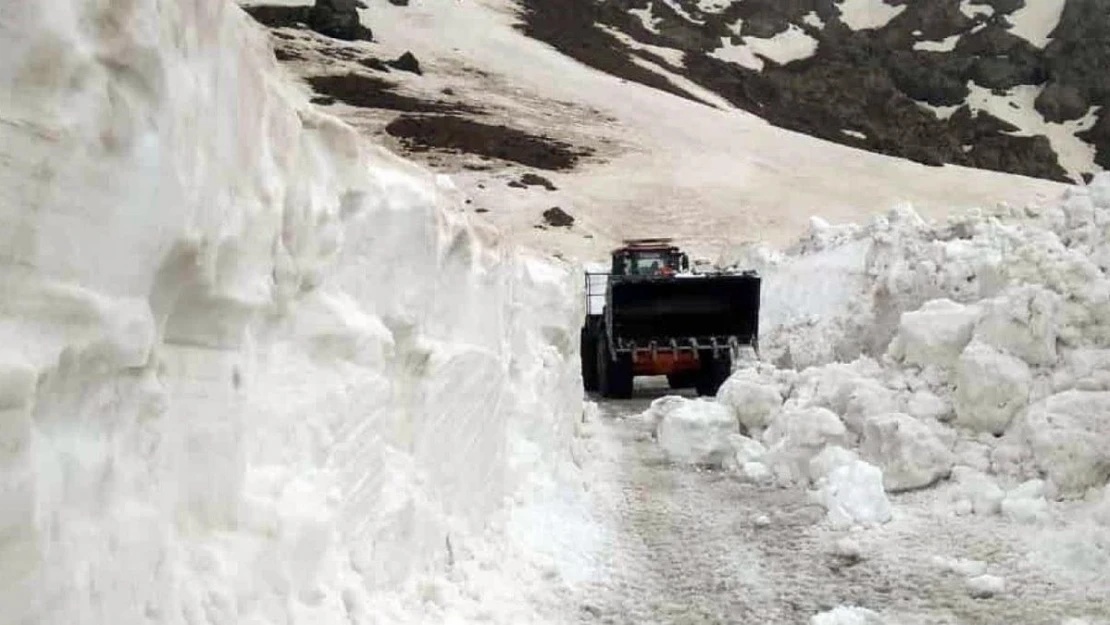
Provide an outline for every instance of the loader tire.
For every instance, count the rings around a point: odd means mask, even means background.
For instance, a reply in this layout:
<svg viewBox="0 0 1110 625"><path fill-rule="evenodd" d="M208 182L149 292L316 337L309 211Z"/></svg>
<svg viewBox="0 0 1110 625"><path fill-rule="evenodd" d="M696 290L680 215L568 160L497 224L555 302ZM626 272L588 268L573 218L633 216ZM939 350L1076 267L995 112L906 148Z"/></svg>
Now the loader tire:
<svg viewBox="0 0 1110 625"><path fill-rule="evenodd" d="M596 342L597 364L599 391L602 397L617 399L627 399L632 396L633 378L630 355L618 354L615 359L611 357L608 344L601 332Z"/></svg>
<svg viewBox="0 0 1110 625"><path fill-rule="evenodd" d="M715 396L721 386L731 374L732 362L730 355L724 354L713 356L712 351L701 354L702 367L699 371L696 387L698 395L705 396Z"/></svg>
<svg viewBox="0 0 1110 625"><path fill-rule="evenodd" d="M581 330L580 339L581 371L585 392L597 392L599 387L598 368L598 357L597 353L599 338L595 334L590 332L588 327L584 326Z"/></svg>

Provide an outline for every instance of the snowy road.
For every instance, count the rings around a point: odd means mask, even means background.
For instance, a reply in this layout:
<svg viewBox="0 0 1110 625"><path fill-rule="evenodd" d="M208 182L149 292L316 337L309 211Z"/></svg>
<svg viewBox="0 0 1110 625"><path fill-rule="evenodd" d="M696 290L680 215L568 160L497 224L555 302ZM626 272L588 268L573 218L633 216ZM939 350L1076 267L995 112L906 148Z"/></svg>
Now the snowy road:
<svg viewBox="0 0 1110 625"><path fill-rule="evenodd" d="M934 514L927 503L908 495L900 498L901 510L893 523L881 528L852 533L831 531L820 523L825 510L808 500L804 490L749 486L723 472L670 465L652 439L650 426L633 417L665 391L650 389L637 400L603 404L603 416L594 426L591 460L587 468L596 515L611 529L595 559L599 570L594 582L571 587L561 601L564 622L630 624L807 623L813 615L844 605L862 606L880 613L890 621L904 624L1011 623L1059 625L1066 617L1105 617L1109 592L1093 578L1062 580L1032 561L1026 534L995 520L967 520ZM973 598L967 590L968 570L1002 574L1007 579L1008 591L991 598ZM846 554L836 544L848 537L860 555ZM937 556L962 563L954 570L938 561Z"/></svg>

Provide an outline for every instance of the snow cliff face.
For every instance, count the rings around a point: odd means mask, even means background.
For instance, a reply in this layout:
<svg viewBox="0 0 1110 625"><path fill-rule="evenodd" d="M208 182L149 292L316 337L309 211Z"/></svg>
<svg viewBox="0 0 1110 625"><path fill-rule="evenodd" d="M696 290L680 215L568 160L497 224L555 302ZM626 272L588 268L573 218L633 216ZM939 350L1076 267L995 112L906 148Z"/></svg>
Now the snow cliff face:
<svg viewBox="0 0 1110 625"><path fill-rule="evenodd" d="M226 623L366 621L377 592L402 587L415 573L451 560L453 548L481 529L515 485L513 450L525 442L549 455L569 435L581 398L571 338L579 320L577 281L564 269L521 256L457 214L450 186L361 141L346 125L313 111L277 70L265 36L232 3L192 0L85 2L59 0L11 4L0 17L0 246L0 598L7 623L197 622Z"/></svg>

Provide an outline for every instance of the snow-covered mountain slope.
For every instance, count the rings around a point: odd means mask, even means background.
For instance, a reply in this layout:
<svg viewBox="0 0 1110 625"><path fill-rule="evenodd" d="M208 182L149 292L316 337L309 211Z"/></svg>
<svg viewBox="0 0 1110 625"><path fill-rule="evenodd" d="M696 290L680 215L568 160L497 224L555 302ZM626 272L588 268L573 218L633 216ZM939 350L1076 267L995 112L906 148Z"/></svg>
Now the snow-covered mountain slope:
<svg viewBox="0 0 1110 625"><path fill-rule="evenodd" d="M318 101L363 131L403 150L403 137L416 157L454 176L477 211L521 241L542 249L579 256L597 256L622 236L671 235L710 258L735 241L758 240L786 243L804 229L813 214L835 221L860 220L906 200L931 216L1004 201L1016 204L1056 198L1063 187L1051 182L953 166L936 168L823 141L771 125L671 70L667 78L718 108L590 68L520 31L521 7L505 0L446 2L414 0L405 7L376 1L360 14L374 32L375 42L344 42L322 36L289 20L273 31L279 57L301 76L354 76L343 81L317 83ZM424 72L420 76L381 64L410 50ZM507 187L524 173L541 173L558 189ZM577 219L570 228L546 225L541 213L557 206ZM498 126L551 139L526 147ZM481 128L448 127L444 120L470 119L488 125ZM577 15L578 4L566 8L567 16Z"/></svg>
<svg viewBox="0 0 1110 625"><path fill-rule="evenodd" d="M466 563L506 501L538 468L560 460L582 405L574 339L579 319L577 282L565 268L521 254L466 217L451 184L364 142L352 129L308 104L274 60L267 34L233 3L205 0L93 3L60 0L9 4L0 19L0 588L0 623L335 623L403 622L386 611L391 593L434 608L437 598L420 583Z"/></svg>
<svg viewBox="0 0 1110 625"><path fill-rule="evenodd" d="M888 2L884 0L810 0L786 3L769 0L706 2L699 0L621 0L616 2L527 0L525 32L596 68L654 86L670 71L778 125L837 142L933 164L952 163L1054 179L1076 180L1110 165L1110 136L1104 131L1110 117L1110 86L1104 69L1110 61L1110 54L1101 43L1110 37L1110 14L1102 0L938 0L927 2ZM671 81L667 88L695 99L699 94Z"/></svg>

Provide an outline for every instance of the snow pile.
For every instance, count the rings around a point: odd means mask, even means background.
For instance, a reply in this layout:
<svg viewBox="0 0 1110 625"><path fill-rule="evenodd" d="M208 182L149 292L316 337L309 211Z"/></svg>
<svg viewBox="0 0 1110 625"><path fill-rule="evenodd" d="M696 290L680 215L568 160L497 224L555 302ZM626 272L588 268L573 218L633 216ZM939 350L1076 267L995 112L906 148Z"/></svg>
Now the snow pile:
<svg viewBox="0 0 1110 625"><path fill-rule="evenodd" d="M756 266L764 276L763 363L737 372L721 387L717 400L731 410L741 429L766 447L766 452L733 465L757 462L767 467L778 484L814 487L835 526L889 517L885 494L946 484L942 498L954 514L1000 515L1013 524L1039 524L1053 519L1053 501L1093 497L1110 479L1110 265L1110 174L1101 174L1089 186L1070 189L1056 206L1002 207L992 214L976 212L929 224L905 206L862 226L831 226L816 219L811 234L783 254L749 248L747 266ZM829 283L846 292L832 293Z"/></svg>
<svg viewBox="0 0 1110 625"><path fill-rule="evenodd" d="M372 613L388 614L386 593L416 594L418 577L453 567L535 467L550 461L571 435L582 405L573 336L581 317L570 271L525 257L497 244L496 235L459 218L450 185L360 141L352 129L312 110L277 68L266 38L232 3L201 0L93 3L60 0L12 4L0 25L0 292L0 602L9 621L42 623L173 622L369 622Z"/></svg>

